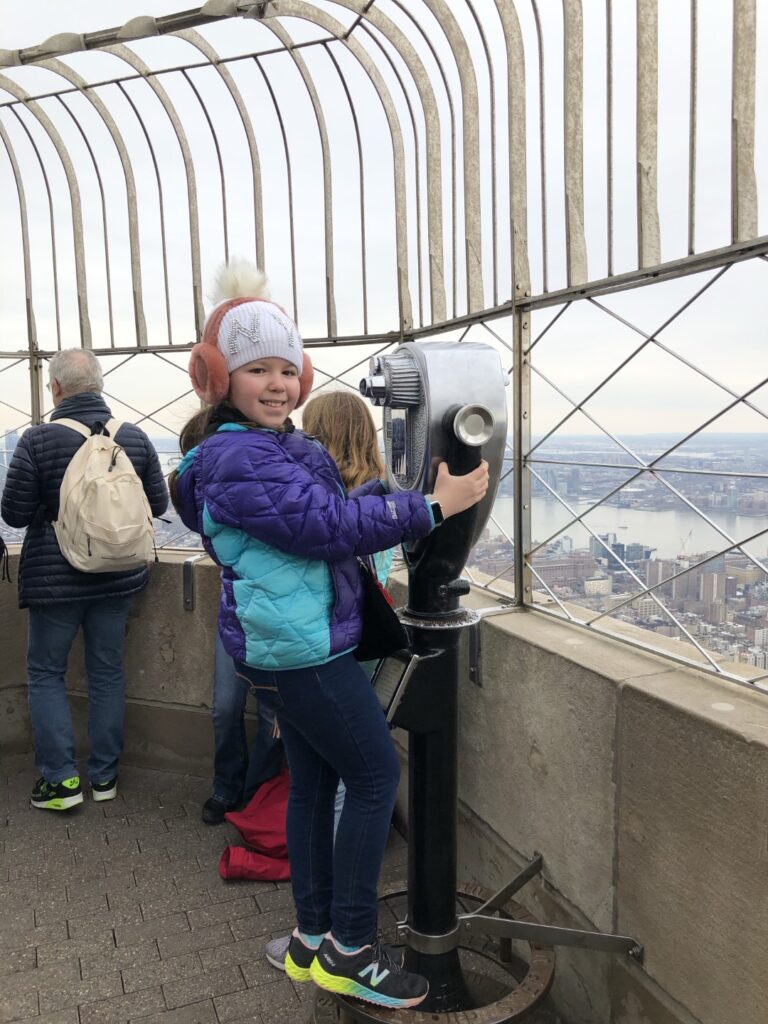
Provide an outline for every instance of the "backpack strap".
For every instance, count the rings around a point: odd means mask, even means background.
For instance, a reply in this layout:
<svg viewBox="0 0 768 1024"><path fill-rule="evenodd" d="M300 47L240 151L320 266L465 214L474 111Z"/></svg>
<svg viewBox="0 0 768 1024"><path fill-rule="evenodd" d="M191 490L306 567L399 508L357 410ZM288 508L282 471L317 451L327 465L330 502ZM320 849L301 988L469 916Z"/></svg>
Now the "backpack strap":
<svg viewBox="0 0 768 1024"><path fill-rule="evenodd" d="M77 432L82 436L87 439L91 436L91 430L83 424L72 419L63 418L51 421L51 424L62 425Z"/></svg>
<svg viewBox="0 0 768 1024"><path fill-rule="evenodd" d="M87 427L78 421L66 418L63 418L51 421L52 424L63 425L78 432L87 439L92 436L91 428ZM123 422L111 417L104 425L111 438L114 439L118 430L122 427Z"/></svg>

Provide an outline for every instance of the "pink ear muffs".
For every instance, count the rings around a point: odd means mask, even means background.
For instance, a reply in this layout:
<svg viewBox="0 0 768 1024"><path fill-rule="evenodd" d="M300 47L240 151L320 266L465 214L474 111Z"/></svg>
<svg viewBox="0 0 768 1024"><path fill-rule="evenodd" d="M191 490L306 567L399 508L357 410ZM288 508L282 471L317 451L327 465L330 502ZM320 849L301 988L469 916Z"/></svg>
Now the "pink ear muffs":
<svg viewBox="0 0 768 1024"><path fill-rule="evenodd" d="M314 378L313 365L308 354L305 349L303 352L303 367L299 378L300 386L300 390L299 399L296 405L298 409L306 400L311 392Z"/></svg>
<svg viewBox="0 0 768 1024"><path fill-rule="evenodd" d="M225 360L218 347L207 342L199 342L191 351L189 367L189 375L196 393L201 400L207 404L215 405L227 397L229 389L229 373L227 369Z"/></svg>

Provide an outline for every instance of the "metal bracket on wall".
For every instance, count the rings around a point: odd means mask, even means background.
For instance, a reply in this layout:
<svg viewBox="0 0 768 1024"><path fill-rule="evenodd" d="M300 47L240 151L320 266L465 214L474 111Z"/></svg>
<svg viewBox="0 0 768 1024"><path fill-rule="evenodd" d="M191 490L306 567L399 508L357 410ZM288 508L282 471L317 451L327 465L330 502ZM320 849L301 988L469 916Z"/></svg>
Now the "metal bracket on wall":
<svg viewBox="0 0 768 1024"><path fill-rule="evenodd" d="M483 619L508 612L516 607L512 602L508 602L479 609L473 610L478 619L469 626L469 680L479 687L482 687L482 651L480 627Z"/></svg>
<svg viewBox="0 0 768 1024"><path fill-rule="evenodd" d="M515 919L503 915L503 908L507 901L543 869L543 859L540 853L535 853L532 860L509 882L475 911L458 916L456 926L449 932L442 935L428 935L412 929L406 920L397 924L398 939L420 953L436 955L458 948L467 937L495 935L503 939L515 939L548 946L566 946L605 952L622 953L642 963L644 952L643 946L632 937L542 924L532 919ZM500 911L500 917L492 916Z"/></svg>
<svg viewBox="0 0 768 1024"><path fill-rule="evenodd" d="M185 611L192 611L195 607L195 590L194 567L197 562L206 557L204 554L196 554L184 560L183 567L183 606Z"/></svg>

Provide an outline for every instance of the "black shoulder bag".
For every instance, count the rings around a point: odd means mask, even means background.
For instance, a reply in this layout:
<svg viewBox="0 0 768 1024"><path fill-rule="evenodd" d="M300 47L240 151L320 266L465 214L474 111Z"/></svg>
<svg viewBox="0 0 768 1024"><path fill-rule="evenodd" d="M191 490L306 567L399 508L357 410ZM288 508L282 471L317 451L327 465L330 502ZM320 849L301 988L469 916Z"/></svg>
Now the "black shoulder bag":
<svg viewBox="0 0 768 1024"><path fill-rule="evenodd" d="M399 650L410 647L408 635L397 615L392 597L380 582L370 562L358 559L362 585L363 598L362 603L362 629L360 641L354 653L357 661L367 661L383 658Z"/></svg>

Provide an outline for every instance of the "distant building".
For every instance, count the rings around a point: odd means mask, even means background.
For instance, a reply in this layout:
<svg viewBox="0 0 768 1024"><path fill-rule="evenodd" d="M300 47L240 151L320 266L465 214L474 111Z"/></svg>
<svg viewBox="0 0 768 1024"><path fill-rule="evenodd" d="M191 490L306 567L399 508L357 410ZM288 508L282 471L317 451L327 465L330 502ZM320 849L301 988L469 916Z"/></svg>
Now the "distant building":
<svg viewBox="0 0 768 1024"><path fill-rule="evenodd" d="M584 579L584 590L585 596L603 596L611 594L613 581L610 576L605 576L601 577L595 577Z"/></svg>
<svg viewBox="0 0 768 1024"><path fill-rule="evenodd" d="M534 567L541 580L547 584L573 584L594 576L597 568L597 564L594 558L585 554L574 554L563 558L548 558L542 561L534 560Z"/></svg>
<svg viewBox="0 0 768 1024"><path fill-rule="evenodd" d="M10 464L11 458L19 440L19 435L16 431L12 431L5 434L0 434L0 467L7 468Z"/></svg>
<svg viewBox="0 0 768 1024"><path fill-rule="evenodd" d="M705 604L709 604L721 601L725 601L726 596L727 578L725 574L720 572L708 572L702 574L699 579L699 601Z"/></svg>

